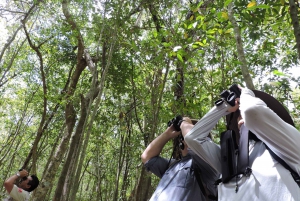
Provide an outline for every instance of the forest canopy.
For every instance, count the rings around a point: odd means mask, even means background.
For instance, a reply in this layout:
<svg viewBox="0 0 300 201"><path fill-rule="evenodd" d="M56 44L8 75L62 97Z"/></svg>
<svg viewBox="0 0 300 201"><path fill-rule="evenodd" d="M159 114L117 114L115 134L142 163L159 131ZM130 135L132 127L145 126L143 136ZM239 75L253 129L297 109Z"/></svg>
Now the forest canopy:
<svg viewBox="0 0 300 201"><path fill-rule="evenodd" d="M3 181L19 169L24 168L41 178L40 186L33 193L32 200L37 201L59 200L134 201L147 200L157 185L158 179L145 171L141 162L140 155L150 142L166 128L168 121L178 114L199 120L214 104L220 93L234 83L253 89L261 90L277 98L288 110L298 129L300 125L300 72L299 68L300 50L299 4L294 0L259 0L255 1L241 0L159 0L148 1L140 0L52 0L15 0L0 2L0 134L1 152L0 165L2 170L0 174ZM218 144L220 133L226 128L223 120L212 131L213 140ZM163 155L168 158L172 155L172 142L164 150ZM0 199L8 196L3 187Z"/></svg>

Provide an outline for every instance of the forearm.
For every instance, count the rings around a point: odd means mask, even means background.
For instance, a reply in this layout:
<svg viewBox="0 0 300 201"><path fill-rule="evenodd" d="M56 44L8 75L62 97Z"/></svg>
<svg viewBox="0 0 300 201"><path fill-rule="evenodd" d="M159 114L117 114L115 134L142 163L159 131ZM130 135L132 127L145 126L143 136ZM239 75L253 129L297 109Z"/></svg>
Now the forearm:
<svg viewBox="0 0 300 201"><path fill-rule="evenodd" d="M7 181L4 182L4 186L7 192L10 193L15 183L15 182L18 178L18 176L16 175L14 175L12 176L5 180Z"/></svg>
<svg viewBox="0 0 300 201"><path fill-rule="evenodd" d="M231 107L224 102L223 104L219 106L215 106L204 116L199 120L195 126L191 126L186 123L187 122L182 122L182 126L181 127L183 135L185 138L187 137L191 139L200 139L204 140L209 134L210 132L215 126L222 116L229 114L229 112L227 112L228 108Z"/></svg>
<svg viewBox="0 0 300 201"><path fill-rule="evenodd" d="M204 117L200 119L196 125L188 131L188 129L184 130L185 132L185 140L187 144L194 152L214 169L218 172L221 173L220 156L220 147L213 142L207 138L208 135L215 126L222 116L229 114L230 113L226 111L232 106L228 106L227 103L223 103L223 104L217 107L213 107ZM184 127L185 125L181 126Z"/></svg>
<svg viewBox="0 0 300 201"><path fill-rule="evenodd" d="M150 159L153 157L158 156L161 152L166 143L172 138L165 132L164 132L150 143L145 150L141 156L142 160L142 161L144 164Z"/></svg>

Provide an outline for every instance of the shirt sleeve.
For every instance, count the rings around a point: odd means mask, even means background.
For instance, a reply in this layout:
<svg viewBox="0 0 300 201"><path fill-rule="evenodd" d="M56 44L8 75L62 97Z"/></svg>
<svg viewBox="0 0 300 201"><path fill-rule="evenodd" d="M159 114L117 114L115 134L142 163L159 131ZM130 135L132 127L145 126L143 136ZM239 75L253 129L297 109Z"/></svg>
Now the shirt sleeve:
<svg viewBox="0 0 300 201"><path fill-rule="evenodd" d="M157 156L150 159L146 162L144 166L145 166L146 170L151 172L160 178L162 178L163 174L165 173L168 168L168 163L169 163L167 159L165 158L159 157L161 156Z"/></svg>
<svg viewBox="0 0 300 201"><path fill-rule="evenodd" d="M256 97L252 91L248 89L243 89L241 95L240 102L240 106L241 114L244 120L244 125L250 130L271 149L278 156L282 159L294 170L299 174L300 172L300 132L294 127L283 120L266 105L264 101Z"/></svg>
<svg viewBox="0 0 300 201"><path fill-rule="evenodd" d="M203 182L209 190L213 195L217 195L217 190L215 185L215 181L217 181L220 177L220 173L219 173L210 166L202 159L196 154L192 151L188 153L190 153L191 154L194 164L199 168L195 171L199 171ZM211 141L210 137L206 140Z"/></svg>
<svg viewBox="0 0 300 201"><path fill-rule="evenodd" d="M18 201L26 201L28 199L29 195L30 194L26 191L20 188L15 185L14 185L12 190L11 191L9 195L15 200Z"/></svg>
<svg viewBox="0 0 300 201"><path fill-rule="evenodd" d="M221 159L220 146L216 144L207 138L210 132L215 126L222 116L229 114L227 111L230 106L224 101L223 104L219 106L214 106L206 115L201 118L193 128L189 131L185 137L185 141L190 149L194 152L217 172L221 173L221 162L220 164Z"/></svg>

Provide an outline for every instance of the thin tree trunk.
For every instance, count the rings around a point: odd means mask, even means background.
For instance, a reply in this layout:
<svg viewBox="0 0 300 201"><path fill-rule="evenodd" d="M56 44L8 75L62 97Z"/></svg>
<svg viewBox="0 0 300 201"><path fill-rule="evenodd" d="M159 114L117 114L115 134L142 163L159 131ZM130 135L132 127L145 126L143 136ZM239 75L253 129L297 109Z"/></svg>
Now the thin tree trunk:
<svg viewBox="0 0 300 201"><path fill-rule="evenodd" d="M71 25L71 29L76 33L78 49L77 56L77 66L74 73L74 80L71 84L69 88L69 90L67 94L67 97L71 97L73 95L76 88L77 83L82 71L85 67L87 64L86 60L82 58L84 53L84 44L80 31L77 26L73 19L71 14L68 9L69 4L69 0L63 0L62 2L62 6L63 12L67 22ZM56 191L53 200L59 200L63 199L63 186L65 185L65 181L66 177L69 167L70 164L65 163L64 167L59 179L59 183L57 185ZM68 130L68 135L70 136L73 130L75 123L75 112L73 104L70 100L68 103L66 109L66 119ZM74 136L76 136L75 139L80 137L79 136L83 134L84 123L86 119L86 114L82 113L83 116L80 117L80 126L77 126L76 132L75 132ZM67 160L69 162L71 161L72 153L70 149L69 152ZM73 144L69 147L74 150L74 144ZM87 108L85 107L82 101L82 108ZM82 68L80 64L84 64L84 68ZM73 140L72 143L77 143L76 140Z"/></svg>
<svg viewBox="0 0 300 201"><path fill-rule="evenodd" d="M290 10L290 15L292 20L292 24L294 29L294 34L296 42L296 46L298 54L299 60L300 58L300 32L299 19L298 15L299 3L297 0L297 5L295 0L289 0Z"/></svg>
<svg viewBox="0 0 300 201"><path fill-rule="evenodd" d="M61 142L56 151L55 155L52 157L46 172L37 189L33 201L43 201L47 194L49 189L51 189L55 178L53 175L55 175L61 162L62 158L65 154L76 122L76 112L74 108L73 104L70 100L74 93L80 76L82 72L85 68L86 64L85 60L82 59L83 47L80 39L78 39L78 54L81 54L81 56L77 56L77 64L75 70L72 75L70 85L67 91L66 96L66 100L67 104L65 110L65 115L66 127L63 138Z"/></svg>
<svg viewBox="0 0 300 201"><path fill-rule="evenodd" d="M7 42L3 47L0 54L0 63L1 63L3 56L5 52L10 46L11 44L14 40L19 31L23 28L23 24L26 24L26 23L34 12L38 6L41 1L42 3L42 0L37 0L34 5L32 5L28 11L26 13L21 21L22 23L22 25L19 26L14 33L7 41ZM20 49L23 45L26 40L23 41L17 51L15 52L10 61L9 64L4 71L3 74L0 79L0 87L4 85L7 81L15 77L16 76L15 72L13 75L9 76L7 76L7 74L9 71L15 58L15 57Z"/></svg>
<svg viewBox="0 0 300 201"><path fill-rule="evenodd" d="M81 98L81 112L79 121L74 134L72 137L71 143L69 149L68 155L63 167L60 177L58 181L57 186L53 200L54 201L63 201L68 200L69 185L71 184L74 176L75 175L74 170L78 166L76 166L81 145L81 141L83 133L84 128L84 124L86 120L87 116L87 102L89 102L82 97ZM65 182L68 181L70 182Z"/></svg>
<svg viewBox="0 0 300 201"><path fill-rule="evenodd" d="M232 24L234 28L234 32L238 54L239 61L241 62L241 69L244 79L245 83L246 81L246 86L250 89L254 89L254 85L251 77L249 73L248 66L245 56L244 51L243 44L241 36L241 32L239 27L234 17L233 8L233 3L230 3L228 6L228 15L229 19Z"/></svg>
<svg viewBox="0 0 300 201"><path fill-rule="evenodd" d="M51 159L51 161L48 166L45 174L42 180L41 181L39 186L35 192L35 197L34 195L33 201L44 201L49 190L52 188L54 179L54 175L56 175L56 173L60 164L62 158L66 150L70 137L67 127L66 127L64 132L64 136L60 144L57 149L55 154Z"/></svg>
<svg viewBox="0 0 300 201"><path fill-rule="evenodd" d="M80 161L79 164L82 164L85 156L87 146L95 117L98 111L99 106L100 104L106 78L111 62L115 44L117 36L117 27L116 25L113 33L112 36L112 41L110 47L108 56L106 61L106 57L104 49L103 50L102 58L105 62L105 66L103 66L104 69L102 73L100 82L98 86L96 88L95 86L98 81L97 72L96 67L92 61L88 52L85 49L85 57L88 62L87 62L90 69L93 74L92 88L90 90L87 96L92 96L88 99L92 100L96 99L95 108L90 118L88 129L86 133L85 141L83 149L81 153ZM71 199L75 199L75 196L78 189L79 184L76 180L71 184L75 186L73 187L75 188L72 187ZM74 178L78 178L81 173L81 167L83 166L78 166L78 168L76 172L76 177ZM89 112L92 102L90 102L87 108Z"/></svg>
<svg viewBox="0 0 300 201"><path fill-rule="evenodd" d="M117 161L118 163L115 182L114 184L115 188L113 196L113 201L117 201L119 196L118 197L119 193L119 183L120 175L122 170L124 159L124 138L125 138L124 134L121 134L120 138L121 138L120 142L119 153L118 161Z"/></svg>
<svg viewBox="0 0 300 201"><path fill-rule="evenodd" d="M47 105L47 87L46 78L44 70L44 65L42 53L41 54L40 49L41 45L37 46L35 46L31 40L31 39L28 32L27 31L25 24L23 24L24 29L28 42L30 46L36 53L39 59L40 71L41 78L43 89L43 111L39 126L36 137L33 144L32 148L30 152L32 155L32 160L33 158L32 165L33 167L31 172L36 174L36 167L37 157L36 152L37 154L38 144L43 134L43 128L45 121L46 123ZM25 167L26 167L30 159L30 153L25 161L24 166Z"/></svg>
<svg viewBox="0 0 300 201"><path fill-rule="evenodd" d="M132 124L132 116L130 112L129 115L126 116L127 128L127 136L125 140L125 150L124 148L125 154L125 166L123 172L123 177L122 181L123 181L121 189L121 200L126 201L126 193L129 183L128 179L130 162L131 158L129 151L130 149L129 150L131 140Z"/></svg>
<svg viewBox="0 0 300 201"><path fill-rule="evenodd" d="M133 201L147 201L151 195L151 178L149 173L147 172L145 167L143 166L139 177L137 182L137 186L134 194Z"/></svg>

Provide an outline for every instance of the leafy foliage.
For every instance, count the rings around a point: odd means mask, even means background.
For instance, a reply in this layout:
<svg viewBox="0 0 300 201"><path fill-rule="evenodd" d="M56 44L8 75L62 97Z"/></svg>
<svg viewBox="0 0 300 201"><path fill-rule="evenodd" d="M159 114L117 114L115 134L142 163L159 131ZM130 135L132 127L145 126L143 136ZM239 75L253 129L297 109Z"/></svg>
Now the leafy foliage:
<svg viewBox="0 0 300 201"><path fill-rule="evenodd" d="M0 40L3 54L0 58L0 136L1 150L0 165L3 171L0 173L3 180L22 166L30 151L36 138L43 113L43 100L47 99L45 122L42 127L42 137L37 146L37 175L42 179L52 158L59 149L59 145L66 135L66 108L72 103L75 115L75 129L79 124L83 105L82 98L94 97L88 110L89 115L84 125L81 142L88 142L82 163L75 163L75 171L82 167L80 177L75 179L79 184L75 200L134 200L139 192L136 191L142 173L141 154L150 141L164 131L167 121L178 114L186 115L199 120L212 107L220 92L235 82L244 85L244 80L238 59L233 27L228 18L228 4L234 3L235 18L240 28L249 71L257 89L263 90L271 94L284 104L291 114L298 128L300 124L299 119L299 76L290 71L298 72L299 61L290 22L289 7L284 1L259 0L255 1L237 0L198 1L173 1L167 0L150 2L146 1L40 1L16 1L1 3L0 12L1 20L6 20L7 39L16 32L16 37L9 42ZM96 73L90 67L85 67L78 77L77 86L72 86L77 67L88 59L81 53L79 31L82 37L84 49L88 51L95 65ZM28 32L30 39L42 54L47 90L44 95L39 56L29 45L28 39L23 30L17 31L23 19ZM62 2L69 2L69 10L78 28L76 32L67 20L62 10ZM219 142L219 133L225 129L224 122L220 122L212 132L215 142ZM57 183L67 157L58 162L58 169L52 180ZM99 91L102 80L104 84L101 96L88 94L95 85ZM165 147L162 156L169 158L173 149L171 141ZM153 176L146 175L151 181L149 194L155 189L158 179ZM53 186L45 196L45 200L53 199L56 190ZM181 87L183 93L180 98L175 93L176 87ZM26 169L32 170L32 157ZM94 111L96 115L93 120L91 115ZM104 78L106 68L108 74ZM6 196L3 190L1 196ZM97 79L94 85L95 74ZM69 155L67 150L64 156ZM89 138L85 137L90 132Z"/></svg>

